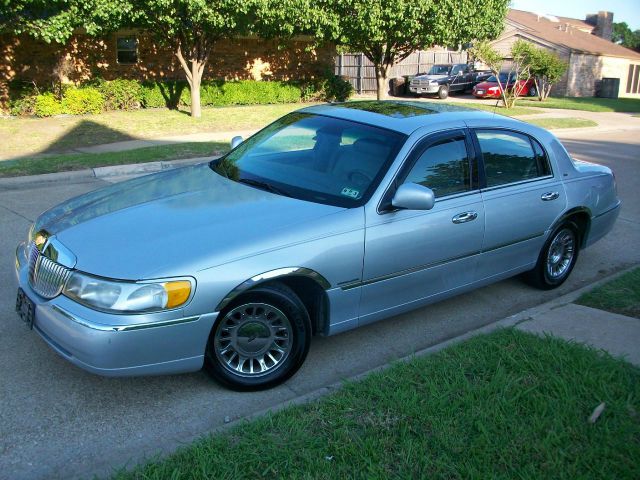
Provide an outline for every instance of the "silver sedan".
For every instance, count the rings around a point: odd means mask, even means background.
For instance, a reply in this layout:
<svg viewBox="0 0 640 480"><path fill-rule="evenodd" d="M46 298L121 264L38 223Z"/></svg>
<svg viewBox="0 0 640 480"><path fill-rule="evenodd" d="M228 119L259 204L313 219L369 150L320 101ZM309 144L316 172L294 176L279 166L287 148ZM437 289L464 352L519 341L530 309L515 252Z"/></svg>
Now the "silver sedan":
<svg viewBox="0 0 640 480"><path fill-rule="evenodd" d="M508 118L452 106L388 102L357 102L309 107L283 117L245 141L235 138L231 152L213 162L142 177L71 199L41 214L16 252L16 271L19 285L16 307L20 317L54 350L74 364L97 374L117 376L177 373L205 369L218 381L234 389L262 389L281 383L295 373L306 357L312 335L333 335L519 274L537 288L551 289L565 282L581 251L609 233L620 211L614 176L607 167L574 161L551 132Z"/></svg>

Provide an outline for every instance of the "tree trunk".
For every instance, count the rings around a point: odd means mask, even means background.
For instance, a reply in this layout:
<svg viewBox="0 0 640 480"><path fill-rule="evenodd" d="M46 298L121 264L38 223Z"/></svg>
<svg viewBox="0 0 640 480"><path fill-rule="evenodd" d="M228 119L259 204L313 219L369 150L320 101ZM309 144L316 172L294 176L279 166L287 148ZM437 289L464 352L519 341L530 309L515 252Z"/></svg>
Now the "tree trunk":
<svg viewBox="0 0 640 480"><path fill-rule="evenodd" d="M200 93L201 81L202 73L196 71L192 78L192 82L189 82L190 86L191 106L191 116L194 118L201 118L201 100Z"/></svg>
<svg viewBox="0 0 640 480"><path fill-rule="evenodd" d="M377 90L377 100L382 100L388 97L388 75L390 70L390 66L384 65L375 65L376 78Z"/></svg>
<svg viewBox="0 0 640 480"><path fill-rule="evenodd" d="M177 46L176 55L180 62L186 75L190 89L191 99L191 116L194 118L201 118L201 109L200 90L202 77L208 56L208 50L205 50L204 47L196 48L191 52L190 59L191 66L190 68L182 52L181 46Z"/></svg>

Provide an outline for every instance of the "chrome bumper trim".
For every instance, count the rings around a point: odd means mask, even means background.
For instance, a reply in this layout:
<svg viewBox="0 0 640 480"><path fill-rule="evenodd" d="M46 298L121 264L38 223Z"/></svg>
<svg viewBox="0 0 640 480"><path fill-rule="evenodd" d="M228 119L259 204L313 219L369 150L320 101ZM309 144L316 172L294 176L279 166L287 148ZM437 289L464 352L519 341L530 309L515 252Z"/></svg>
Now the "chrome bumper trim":
<svg viewBox="0 0 640 480"><path fill-rule="evenodd" d="M94 330L103 331L114 332L129 331L168 326L194 322L198 320L200 316L185 317L180 319L160 321L141 324L123 325L109 325L99 324L86 320L82 319L60 307L54 304L51 308L66 318L80 325Z"/></svg>

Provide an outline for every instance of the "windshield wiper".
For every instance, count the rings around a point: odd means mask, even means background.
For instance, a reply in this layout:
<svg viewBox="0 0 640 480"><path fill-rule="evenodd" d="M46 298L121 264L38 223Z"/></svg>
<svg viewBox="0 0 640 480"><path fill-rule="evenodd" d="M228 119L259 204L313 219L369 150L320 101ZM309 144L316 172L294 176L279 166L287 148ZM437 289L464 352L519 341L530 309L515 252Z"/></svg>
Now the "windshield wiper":
<svg viewBox="0 0 640 480"><path fill-rule="evenodd" d="M263 181L247 178L241 178L237 180L237 181L272 193L288 197L292 197L290 194L276 187L269 183Z"/></svg>

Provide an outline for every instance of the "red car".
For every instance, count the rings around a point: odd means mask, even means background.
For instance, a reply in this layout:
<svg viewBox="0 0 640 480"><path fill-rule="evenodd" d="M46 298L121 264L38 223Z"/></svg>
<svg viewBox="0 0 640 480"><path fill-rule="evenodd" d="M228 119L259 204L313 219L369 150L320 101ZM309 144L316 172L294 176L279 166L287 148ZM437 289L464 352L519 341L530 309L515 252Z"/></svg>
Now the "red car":
<svg viewBox="0 0 640 480"><path fill-rule="evenodd" d="M478 98L500 98L501 95L497 79L494 74L485 81L474 85L472 93ZM519 80L518 84L521 89L519 96L528 96L532 97L537 96L537 91L533 79L527 80ZM514 87L516 78L514 73L509 76L509 82L507 83L508 73L500 73L500 82L505 89L510 90Z"/></svg>

